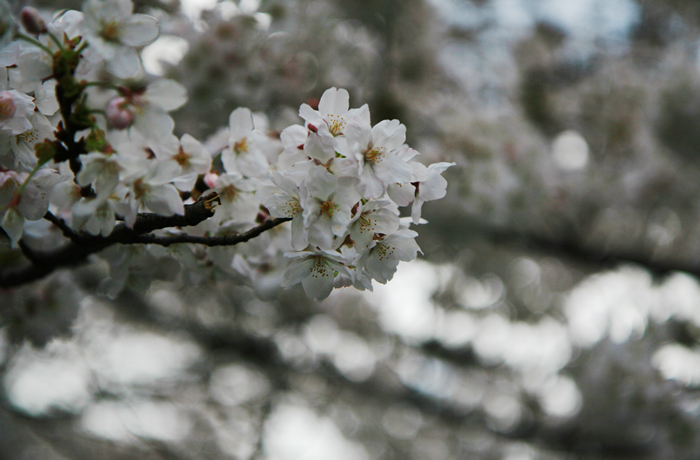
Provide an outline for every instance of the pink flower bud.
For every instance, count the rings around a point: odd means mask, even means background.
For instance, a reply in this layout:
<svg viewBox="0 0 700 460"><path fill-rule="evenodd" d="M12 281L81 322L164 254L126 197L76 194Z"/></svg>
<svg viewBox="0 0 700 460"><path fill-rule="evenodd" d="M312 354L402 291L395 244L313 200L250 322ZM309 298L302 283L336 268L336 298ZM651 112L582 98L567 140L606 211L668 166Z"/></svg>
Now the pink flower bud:
<svg viewBox="0 0 700 460"><path fill-rule="evenodd" d="M16 107L14 103L14 97L10 92L4 91L0 93L0 122L8 120L12 118L16 110Z"/></svg>
<svg viewBox="0 0 700 460"><path fill-rule="evenodd" d="M33 7L27 6L22 9L20 15L21 22L27 32L37 35L43 33L47 32L45 21L41 17L39 11Z"/></svg>
<svg viewBox="0 0 700 460"><path fill-rule="evenodd" d="M219 178L218 174L211 172L209 172L205 174L203 179L205 183L208 187L212 189L215 188L215 184L217 179Z"/></svg>
<svg viewBox="0 0 700 460"><path fill-rule="evenodd" d="M127 100L123 97L116 97L109 102L106 108L106 116L109 123L113 128L121 130L130 126L134 118L132 113L128 108Z"/></svg>

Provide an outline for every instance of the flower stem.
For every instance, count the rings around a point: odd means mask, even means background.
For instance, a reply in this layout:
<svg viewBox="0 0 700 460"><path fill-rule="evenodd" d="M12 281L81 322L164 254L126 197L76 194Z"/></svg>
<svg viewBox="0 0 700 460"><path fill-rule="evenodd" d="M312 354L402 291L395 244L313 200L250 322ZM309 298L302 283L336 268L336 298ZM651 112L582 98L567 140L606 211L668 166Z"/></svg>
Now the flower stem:
<svg viewBox="0 0 700 460"><path fill-rule="evenodd" d="M53 33L49 32L47 34L52 41L59 47L59 49L63 47L63 45L62 43Z"/></svg>
<svg viewBox="0 0 700 460"><path fill-rule="evenodd" d="M92 81L88 82L84 82L84 86L87 87L95 86L93 87L100 87L109 89L118 90L119 89L118 85L115 85L114 83L102 81Z"/></svg>
<svg viewBox="0 0 700 460"><path fill-rule="evenodd" d="M53 57L54 53L46 46L37 40L33 38L20 33L19 32L16 36L17 40L22 40L34 45L46 52L50 57Z"/></svg>

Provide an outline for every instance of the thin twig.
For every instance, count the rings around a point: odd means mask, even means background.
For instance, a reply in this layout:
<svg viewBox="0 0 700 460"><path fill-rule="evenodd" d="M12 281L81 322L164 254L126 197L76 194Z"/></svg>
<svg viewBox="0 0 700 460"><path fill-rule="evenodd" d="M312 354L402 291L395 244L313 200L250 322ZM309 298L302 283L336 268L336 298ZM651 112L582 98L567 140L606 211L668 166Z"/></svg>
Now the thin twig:
<svg viewBox="0 0 700 460"><path fill-rule="evenodd" d="M285 222L291 220L288 218L269 219L262 224L244 233L240 233L232 235L217 236L207 237L190 235L185 233L169 236L162 236L151 234L138 235L130 239L129 243L134 244L154 244L164 246L180 243L202 244L208 246L229 246L244 242L256 237L268 230Z"/></svg>

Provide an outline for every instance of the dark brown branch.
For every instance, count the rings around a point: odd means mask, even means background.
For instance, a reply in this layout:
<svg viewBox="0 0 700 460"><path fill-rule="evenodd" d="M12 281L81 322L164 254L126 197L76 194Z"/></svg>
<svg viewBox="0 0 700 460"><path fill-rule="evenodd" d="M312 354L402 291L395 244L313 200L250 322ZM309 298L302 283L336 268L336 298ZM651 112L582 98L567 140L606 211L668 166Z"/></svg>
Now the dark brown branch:
<svg viewBox="0 0 700 460"><path fill-rule="evenodd" d="M168 246L172 244L181 243L202 244L208 246L229 246L244 242L256 237L268 230L290 220L289 218L277 218L265 221L264 223L244 233L231 235L207 237L189 235L184 233L170 236L161 236L150 234L139 235L130 240L129 243L135 244L155 244L163 246Z"/></svg>
<svg viewBox="0 0 700 460"><path fill-rule="evenodd" d="M57 217L48 210L44 217L44 218L52 223L61 230L62 234L67 238L73 241L79 240L80 235L74 231L67 225L63 219Z"/></svg>
<svg viewBox="0 0 700 460"><path fill-rule="evenodd" d="M96 253L114 244L157 244L166 246L177 243L196 243L210 246L233 245L247 241L276 226L289 220L285 218L271 219L245 233L218 237L192 237L186 234L169 236L160 236L149 234L151 231L175 227L194 226L212 216L213 212L205 201L200 201L186 206L184 215L163 216L149 213L139 214L133 228L129 228L123 223L118 224L110 235L106 237L77 233L68 227L63 220L48 212L44 217L56 225L71 242L65 246L47 253L35 252L20 240L20 245L24 253L31 262L28 266L13 270L0 271L0 287L4 288L17 286L43 278L55 270L61 268L74 266L84 263L89 255Z"/></svg>

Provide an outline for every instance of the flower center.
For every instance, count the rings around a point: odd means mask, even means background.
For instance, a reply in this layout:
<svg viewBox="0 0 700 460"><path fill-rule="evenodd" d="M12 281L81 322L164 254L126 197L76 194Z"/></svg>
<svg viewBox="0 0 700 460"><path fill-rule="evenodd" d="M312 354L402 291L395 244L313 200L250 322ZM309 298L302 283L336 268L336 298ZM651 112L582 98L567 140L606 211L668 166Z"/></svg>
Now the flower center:
<svg viewBox="0 0 700 460"><path fill-rule="evenodd" d="M139 178L134 182L133 187L134 192L135 196L136 199L140 199L147 195L150 191L150 187L148 185L143 182L143 180Z"/></svg>
<svg viewBox="0 0 700 460"><path fill-rule="evenodd" d="M335 115L328 115L327 123L329 127L329 131L333 136L337 136L343 134L346 123L343 117Z"/></svg>
<svg viewBox="0 0 700 460"><path fill-rule="evenodd" d="M234 143L233 148L234 152L237 154L247 153L249 148L248 140L245 137L240 140Z"/></svg>
<svg viewBox="0 0 700 460"><path fill-rule="evenodd" d="M363 232L373 232L373 231L376 227L376 222L378 222L374 219L369 218L363 215L361 215L359 219L359 223L360 229Z"/></svg>
<svg viewBox="0 0 700 460"><path fill-rule="evenodd" d="M284 211L286 216L291 218L300 213L304 210L303 209L298 199L294 198L292 198L286 203L287 207L288 208Z"/></svg>
<svg viewBox="0 0 700 460"><path fill-rule="evenodd" d="M235 186L231 185L227 185L220 191L219 196L226 201L232 202L230 201L232 201L238 196L239 192L237 188Z"/></svg>
<svg viewBox="0 0 700 460"><path fill-rule="evenodd" d="M18 134L17 137L27 142L28 143L32 144L38 141L39 135L38 129L34 128L36 129L31 129L22 133Z"/></svg>
<svg viewBox="0 0 700 460"><path fill-rule="evenodd" d="M180 147L178 152L173 158L182 168L186 168L189 166L190 162L190 156Z"/></svg>
<svg viewBox="0 0 700 460"><path fill-rule="evenodd" d="M324 258L320 256L314 256L314 263L310 271L310 276L317 278L323 278L326 273L325 266L326 264Z"/></svg>
<svg viewBox="0 0 700 460"><path fill-rule="evenodd" d="M120 40L122 30L121 25L117 22L113 20L102 24L102 27L98 35L107 42L119 42Z"/></svg>
<svg viewBox="0 0 700 460"><path fill-rule="evenodd" d="M328 219L332 218L333 215L335 211L338 207L339 206L330 200L327 201L323 202L322 202L320 206L320 214L324 216L324 217Z"/></svg>
<svg viewBox="0 0 700 460"><path fill-rule="evenodd" d="M373 164L380 162L383 154L381 146L374 148L368 148L364 153L364 157L366 162Z"/></svg>

